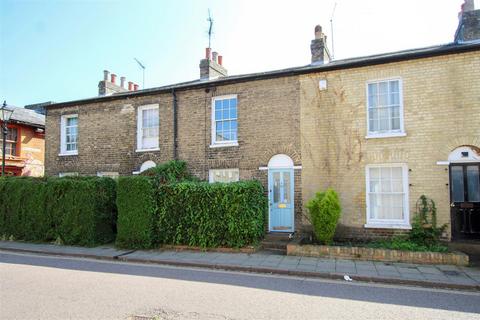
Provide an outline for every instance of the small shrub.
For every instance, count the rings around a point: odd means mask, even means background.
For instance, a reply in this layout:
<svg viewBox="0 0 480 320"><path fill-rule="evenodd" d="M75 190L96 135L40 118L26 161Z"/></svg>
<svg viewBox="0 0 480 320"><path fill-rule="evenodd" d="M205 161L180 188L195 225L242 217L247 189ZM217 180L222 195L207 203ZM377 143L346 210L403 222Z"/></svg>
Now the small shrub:
<svg viewBox="0 0 480 320"><path fill-rule="evenodd" d="M416 206L417 210L412 225L412 229L409 234L409 239L419 245L429 247L438 245L441 236L447 227L447 223L437 228L436 205L435 207L435 202L424 195L422 195L417 202Z"/></svg>
<svg viewBox="0 0 480 320"><path fill-rule="evenodd" d="M122 177L118 178L117 197L118 216L117 225L117 232L116 245L121 247L132 248L151 248L154 244L154 223L156 214L155 191L153 181L149 177L141 176L132 176L128 177Z"/></svg>
<svg viewBox="0 0 480 320"><path fill-rule="evenodd" d="M338 194L333 189L329 188L324 192L319 192L308 202L306 206L309 212L311 221L316 239L323 244L330 244L333 240L336 228L341 212L341 208Z"/></svg>

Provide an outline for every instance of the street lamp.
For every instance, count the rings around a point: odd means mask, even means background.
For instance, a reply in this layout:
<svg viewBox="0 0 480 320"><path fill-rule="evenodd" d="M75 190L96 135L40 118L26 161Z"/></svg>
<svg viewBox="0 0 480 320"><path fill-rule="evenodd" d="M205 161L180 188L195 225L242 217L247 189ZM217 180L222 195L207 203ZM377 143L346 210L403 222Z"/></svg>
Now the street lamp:
<svg viewBox="0 0 480 320"><path fill-rule="evenodd" d="M14 111L13 109L7 108L7 105L5 100L0 110L0 119L2 123L2 127L1 125L3 135L2 146L2 176L6 175L5 174L5 168L6 146L6 137L8 133L8 129L7 125Z"/></svg>

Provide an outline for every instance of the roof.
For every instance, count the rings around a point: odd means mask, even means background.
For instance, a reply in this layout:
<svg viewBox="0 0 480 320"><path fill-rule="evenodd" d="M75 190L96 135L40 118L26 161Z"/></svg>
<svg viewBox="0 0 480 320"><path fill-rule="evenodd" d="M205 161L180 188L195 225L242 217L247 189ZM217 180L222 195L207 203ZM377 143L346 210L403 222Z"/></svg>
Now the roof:
<svg viewBox="0 0 480 320"><path fill-rule="evenodd" d="M14 112L13 113L10 120L11 121L32 126L41 128L45 128L45 116L36 112L33 110L26 109L18 107L13 107Z"/></svg>
<svg viewBox="0 0 480 320"><path fill-rule="evenodd" d="M317 65L313 64L302 66L272 71L230 76L209 80L196 80L159 87L119 93L112 95L56 103L46 106L46 108L58 107L72 105L78 105L97 102L103 102L140 96L151 95L160 93L190 89L257 80L269 79L286 76L292 76L311 73L368 66L415 59L480 50L480 41L473 41L468 43L453 43L422 48L412 49L394 52L366 56L332 61L326 64Z"/></svg>

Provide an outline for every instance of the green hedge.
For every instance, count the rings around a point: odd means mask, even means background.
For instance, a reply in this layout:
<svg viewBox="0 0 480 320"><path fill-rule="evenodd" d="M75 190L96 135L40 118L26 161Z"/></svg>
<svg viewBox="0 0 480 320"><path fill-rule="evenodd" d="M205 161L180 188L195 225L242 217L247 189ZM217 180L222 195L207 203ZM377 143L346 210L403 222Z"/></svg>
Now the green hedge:
<svg viewBox="0 0 480 320"><path fill-rule="evenodd" d="M31 241L43 241L48 239L49 235L49 227L50 221L49 217L45 215L45 183L43 179L27 178L0 178L0 234L2 237L20 239Z"/></svg>
<svg viewBox="0 0 480 320"><path fill-rule="evenodd" d="M185 245L205 247L240 247L258 242L263 237L267 211L267 200L264 194L262 185L255 181L250 181L225 184L220 183L210 184L203 182L184 182L157 186L153 178L139 176L121 177L118 182L117 202L118 212L118 225L117 246L132 248L151 248L163 244Z"/></svg>
<svg viewBox="0 0 480 320"><path fill-rule="evenodd" d="M45 241L60 240L63 244L90 246L111 242L115 235L116 211L115 200L116 182L110 178L88 177L48 178L49 179L9 177L0 179L0 234L5 237L31 241Z"/></svg>
<svg viewBox="0 0 480 320"><path fill-rule="evenodd" d="M160 186L157 193L158 207L157 241L161 244L169 244L208 247L217 247L221 246L234 247L241 247L255 243L263 237L267 208L267 200L264 194L262 185L255 181L246 181L226 184L220 183L211 184L187 182Z"/></svg>
<svg viewBox="0 0 480 320"><path fill-rule="evenodd" d="M151 248L154 244L154 225L156 210L154 181L150 178L142 176L130 176L128 177L120 177L118 181L117 194L118 219L117 224L117 233L116 244L121 247L136 248Z"/></svg>
<svg viewBox="0 0 480 320"><path fill-rule="evenodd" d="M153 178L156 183L159 184L173 183L185 181L189 181L196 180L189 172L185 161L177 160L172 160L167 162L160 164L152 168L146 170L141 173L142 176L147 176Z"/></svg>

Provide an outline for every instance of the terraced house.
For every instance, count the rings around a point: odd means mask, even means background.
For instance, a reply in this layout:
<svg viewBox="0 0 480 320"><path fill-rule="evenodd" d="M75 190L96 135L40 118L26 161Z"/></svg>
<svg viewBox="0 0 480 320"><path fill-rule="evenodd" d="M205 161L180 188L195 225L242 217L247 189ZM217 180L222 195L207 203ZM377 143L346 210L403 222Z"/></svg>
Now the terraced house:
<svg viewBox="0 0 480 320"><path fill-rule="evenodd" d="M343 210L337 237L346 238L365 238L386 236L409 229L418 197L424 193L437 203L439 223L448 223L450 227L444 236L449 239L476 238L480 235L480 10L474 10L473 1L467 1L459 17L459 25L453 43L359 58L331 61L322 29L317 25L311 45L312 61L306 66L255 74L228 76L221 56L207 48L205 58L200 61L200 80L137 91L132 82L125 88L125 79L116 85L116 75L106 72L99 86L99 97L48 105L46 122L46 174L51 175L131 175L170 159L185 159L195 176L213 182L226 182L255 178L263 182L270 200L268 226L270 232L294 232L309 228L303 204L318 191L331 186L340 193Z"/></svg>

